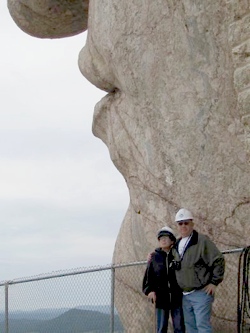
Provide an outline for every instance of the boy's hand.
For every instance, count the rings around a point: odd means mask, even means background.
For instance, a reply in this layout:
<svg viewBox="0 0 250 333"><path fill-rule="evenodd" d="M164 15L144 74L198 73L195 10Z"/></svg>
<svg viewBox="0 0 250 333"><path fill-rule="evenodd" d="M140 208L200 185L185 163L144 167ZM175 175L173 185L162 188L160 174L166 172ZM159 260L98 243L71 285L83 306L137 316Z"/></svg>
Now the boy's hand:
<svg viewBox="0 0 250 333"><path fill-rule="evenodd" d="M147 256L147 262L150 262L152 258L152 254L154 253L149 253Z"/></svg>
<svg viewBox="0 0 250 333"><path fill-rule="evenodd" d="M153 291L149 293L147 297L148 297L149 301L150 299L153 304L155 304L156 300L156 296L155 291L154 293Z"/></svg>

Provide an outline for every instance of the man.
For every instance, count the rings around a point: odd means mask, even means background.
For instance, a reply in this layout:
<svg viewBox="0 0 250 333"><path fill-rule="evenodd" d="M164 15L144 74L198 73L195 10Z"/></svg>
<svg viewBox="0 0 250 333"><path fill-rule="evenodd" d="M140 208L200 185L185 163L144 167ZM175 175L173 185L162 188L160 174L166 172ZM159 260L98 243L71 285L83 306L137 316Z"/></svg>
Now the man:
<svg viewBox="0 0 250 333"><path fill-rule="evenodd" d="M216 287L223 279L225 262L222 254L211 240L206 236L197 232L194 228L193 217L189 210L182 208L177 213L175 218L181 238L177 242L175 246L180 256L180 269L176 271L176 275L177 281L183 292L183 305L184 319L187 333L212 333L212 328L210 320L211 316L212 304Z"/></svg>
<svg viewBox="0 0 250 333"><path fill-rule="evenodd" d="M158 231L157 235L159 246L151 256L151 259L148 263L143 282L143 291L155 305L155 308L157 320L157 333L167 333L168 327L169 311L171 315L174 329L174 333L184 333L185 331L182 306L182 293L176 282L175 271L175 265L179 257L173 246L176 240L176 238L172 229L166 226Z"/></svg>

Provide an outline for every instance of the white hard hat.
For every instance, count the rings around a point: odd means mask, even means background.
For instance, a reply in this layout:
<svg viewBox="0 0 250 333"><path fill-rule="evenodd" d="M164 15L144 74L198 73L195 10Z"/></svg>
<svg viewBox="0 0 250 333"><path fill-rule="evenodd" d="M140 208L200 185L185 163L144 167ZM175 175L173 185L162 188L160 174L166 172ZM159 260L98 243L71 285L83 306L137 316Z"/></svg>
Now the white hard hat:
<svg viewBox="0 0 250 333"><path fill-rule="evenodd" d="M184 208L181 208L177 213L175 217L175 222L177 222L185 220L193 220L193 218L192 213L188 210Z"/></svg>
<svg viewBox="0 0 250 333"><path fill-rule="evenodd" d="M158 240L161 236L169 236L170 239L175 242L176 241L176 237L173 230L170 227L166 226L162 228L158 231L157 236Z"/></svg>

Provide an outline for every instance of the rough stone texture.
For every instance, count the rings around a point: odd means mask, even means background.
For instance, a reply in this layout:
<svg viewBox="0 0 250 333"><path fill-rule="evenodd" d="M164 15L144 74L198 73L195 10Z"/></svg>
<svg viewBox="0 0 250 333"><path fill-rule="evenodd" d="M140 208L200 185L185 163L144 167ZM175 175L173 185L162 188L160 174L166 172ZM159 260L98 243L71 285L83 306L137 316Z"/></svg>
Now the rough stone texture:
<svg viewBox="0 0 250 333"><path fill-rule="evenodd" d="M172 221L177 209L183 206L194 212L197 229L209 235L222 250L249 245L250 181L250 53L249 4L242 1L152 1L133 0L118 4L115 0L106 1L96 0L90 2L90 18L87 44L80 54L79 65L84 75L96 86L110 92L95 108L93 132L105 142L109 149L111 158L126 180L129 189L131 201L117 240L114 257L114 262L124 262L134 260L143 260L148 252L155 246L155 233L158 228L168 223L175 227ZM133 290L132 275L118 272L119 288L117 292L117 305L128 332L147 332L138 319L138 311L132 311L127 302L122 301L129 292L133 304L141 304L140 295ZM227 305L224 312L215 302L216 324L228 333L232 324L231 332L235 332L236 325L229 323L236 316L236 296L229 310ZM233 291L226 286L224 295L227 300ZM228 266L237 271L237 264L228 260ZM221 323L219 317L229 320Z"/></svg>
<svg viewBox="0 0 250 333"><path fill-rule="evenodd" d="M57 38L71 36L87 30L88 7L89 0L12 0L8 0L8 7L13 19L20 28L25 32L33 36L43 38Z"/></svg>
<svg viewBox="0 0 250 333"><path fill-rule="evenodd" d="M147 254L155 245L155 232L167 223L174 228L173 218L179 207L186 207L195 214L196 229L209 235L222 250L249 245L250 187L250 30L250 0L183 0L179 1L165 0L130 0L126 1L108 0L91 0L89 6L88 39L79 57L79 67L85 77L91 82L109 93L96 106L94 114L93 131L96 136L102 139L109 148L111 159L126 180L130 195L130 204L117 239L113 262L128 262L146 259ZM140 285L135 287L131 274L118 274L117 306L127 332L147 332L145 323L141 325L138 314L125 300L129 289L130 302L135 310L141 303ZM232 316L229 309L225 312L231 320L235 314L235 308L231 306ZM237 265L230 262L230 270L237 270Z"/></svg>

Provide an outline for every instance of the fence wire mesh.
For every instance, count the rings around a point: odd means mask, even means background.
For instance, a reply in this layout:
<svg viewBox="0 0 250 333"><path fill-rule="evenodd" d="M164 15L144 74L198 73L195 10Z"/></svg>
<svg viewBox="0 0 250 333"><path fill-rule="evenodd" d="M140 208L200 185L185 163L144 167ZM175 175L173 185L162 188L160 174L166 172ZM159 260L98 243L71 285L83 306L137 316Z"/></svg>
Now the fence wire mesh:
<svg viewBox="0 0 250 333"><path fill-rule="evenodd" d="M106 332L119 333L126 332L147 333L155 331L155 323L154 308L152 304L148 302L146 296L141 292L142 280L146 266L146 262L135 263L71 270L33 277L0 282L0 332L11 333L100 333ZM225 253L226 265L225 277L223 283L217 287L216 296L213 307L213 315L212 320L215 333L237 333L237 306L238 276L238 263L240 254L239 250ZM170 325L170 333L173 330Z"/></svg>

